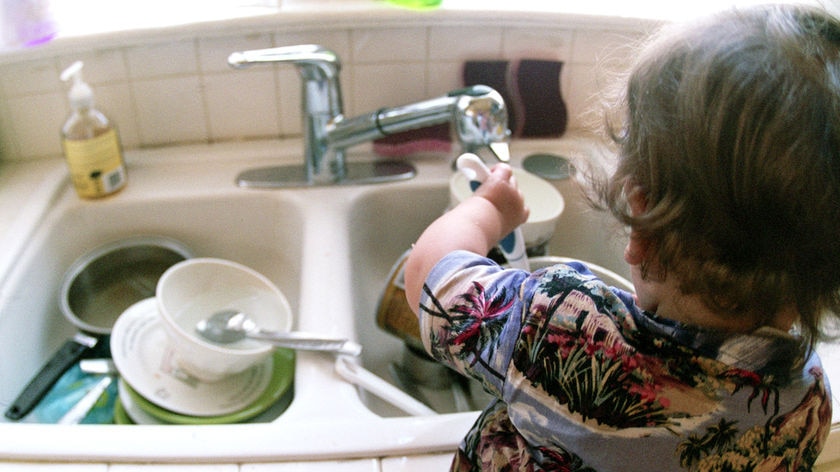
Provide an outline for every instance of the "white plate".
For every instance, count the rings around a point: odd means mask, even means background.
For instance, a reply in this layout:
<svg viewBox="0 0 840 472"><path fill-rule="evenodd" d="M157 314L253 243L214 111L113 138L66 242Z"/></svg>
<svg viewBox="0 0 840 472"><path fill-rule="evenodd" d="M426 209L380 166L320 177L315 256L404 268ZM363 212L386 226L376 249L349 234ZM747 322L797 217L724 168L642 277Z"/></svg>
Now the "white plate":
<svg viewBox="0 0 840 472"><path fill-rule="evenodd" d="M269 357L264 361L242 372L212 383L205 383L180 370L174 361L174 352L160 322L154 297L133 304L117 320L111 334L111 347L113 360L125 382L146 399L166 409L181 414L195 416L217 416L232 413L245 408L258 399L269 384L273 371L273 358Z"/></svg>
<svg viewBox="0 0 840 472"><path fill-rule="evenodd" d="M126 389L127 388L124 380L120 379L118 383L118 389L119 399L125 412L132 421L137 424L165 424L164 422L147 413L135 403Z"/></svg>

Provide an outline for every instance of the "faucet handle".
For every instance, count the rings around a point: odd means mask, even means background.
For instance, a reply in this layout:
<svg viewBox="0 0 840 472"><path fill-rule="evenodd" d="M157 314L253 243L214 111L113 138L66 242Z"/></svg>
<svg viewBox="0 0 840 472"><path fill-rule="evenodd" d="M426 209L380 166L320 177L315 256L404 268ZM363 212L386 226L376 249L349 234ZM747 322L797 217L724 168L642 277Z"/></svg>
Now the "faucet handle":
<svg viewBox="0 0 840 472"><path fill-rule="evenodd" d="M509 160L509 154L507 150L507 144L510 134L508 127L508 117L507 108L501 94L490 87L483 85L475 85L470 87L452 91L448 95L454 97L458 97L455 108L454 119L456 134L465 151L472 152L480 148L489 147L496 157L505 162Z"/></svg>
<svg viewBox="0 0 840 472"><path fill-rule="evenodd" d="M289 63L296 67L301 78L301 104L302 124L305 146L305 173L308 183L320 178L332 180L337 174L341 178L346 173L343 152L336 152L333 164L336 170L325 169L325 155L327 151L326 134L327 125L343 115L343 104L339 76L341 64L338 55L334 52L320 45L306 44L292 46L237 52L232 53L228 59L229 66L240 69L256 64Z"/></svg>
<svg viewBox="0 0 840 472"><path fill-rule="evenodd" d="M228 63L232 68L240 69L261 63L293 63L299 66L303 73L313 75L313 77L305 77L311 80L331 80L338 76L341 66L340 60L337 54L331 50L319 45L309 44L299 45L235 52L229 55Z"/></svg>

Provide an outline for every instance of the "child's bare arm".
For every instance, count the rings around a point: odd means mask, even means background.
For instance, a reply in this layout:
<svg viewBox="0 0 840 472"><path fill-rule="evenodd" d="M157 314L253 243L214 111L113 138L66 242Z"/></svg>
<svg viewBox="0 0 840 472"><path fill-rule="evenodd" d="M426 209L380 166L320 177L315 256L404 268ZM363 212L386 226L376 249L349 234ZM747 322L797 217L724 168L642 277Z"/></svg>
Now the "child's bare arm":
<svg viewBox="0 0 840 472"><path fill-rule="evenodd" d="M439 218L428 227L416 242L406 263L405 272L406 298L414 311L418 310L420 296L424 282L434 265L447 254L456 250L465 250L485 255L507 234L527 220L528 210L525 206L522 194L517 187L510 166L503 164L493 166L490 176L477 190L475 194Z"/></svg>

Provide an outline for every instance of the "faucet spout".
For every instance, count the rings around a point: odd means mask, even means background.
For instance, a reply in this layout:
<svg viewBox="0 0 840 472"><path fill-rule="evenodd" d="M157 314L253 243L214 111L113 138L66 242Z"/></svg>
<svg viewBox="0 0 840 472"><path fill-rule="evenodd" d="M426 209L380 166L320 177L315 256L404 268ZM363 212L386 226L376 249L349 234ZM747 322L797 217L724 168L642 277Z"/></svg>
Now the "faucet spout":
<svg viewBox="0 0 840 472"><path fill-rule="evenodd" d="M454 124L456 137L466 152L471 152L481 147L487 147L494 143L506 142L509 135L507 124L507 111L501 95L490 87L479 85L453 91L444 96L411 104L389 108L384 108L374 112L348 119L337 120L328 126L327 141L330 148L341 149L397 133L441 123L450 122Z"/></svg>
<svg viewBox="0 0 840 472"><path fill-rule="evenodd" d="M507 110L501 95L490 87L479 85L454 91L444 96L407 105L383 109L348 119L344 118L339 75L341 64L339 58L333 51L317 45L300 45L232 53L227 60L230 66L239 69L255 64L288 63L295 65L302 80L301 102L305 161L302 185L334 183L355 183L359 180L375 182L406 178L415 175L412 167L408 173L404 165L374 165L373 173L366 171L364 177L354 180L349 177L349 166L345 161L345 151L349 147L400 132L446 122L453 123L456 136L465 151L474 151L481 147L488 147L503 161L508 156L498 149L505 149L509 133L507 125ZM274 171L268 172L263 171L248 175L260 181L266 178L285 180L280 184L244 182L240 175L239 185L269 187L295 185L296 174L288 178Z"/></svg>

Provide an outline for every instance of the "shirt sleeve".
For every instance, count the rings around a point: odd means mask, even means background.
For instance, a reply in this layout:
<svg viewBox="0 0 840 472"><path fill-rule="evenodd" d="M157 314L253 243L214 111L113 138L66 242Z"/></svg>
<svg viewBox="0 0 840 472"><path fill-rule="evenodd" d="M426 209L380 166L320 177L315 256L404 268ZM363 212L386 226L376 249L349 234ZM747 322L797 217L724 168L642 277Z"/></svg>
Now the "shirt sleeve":
<svg viewBox="0 0 840 472"><path fill-rule="evenodd" d="M427 279L420 301L420 326L424 344L428 352L436 359L464 374L479 380L490 393L500 397L506 372L520 328L523 310L522 295L523 283L529 276L528 272L512 269L504 269L491 260L466 251L456 251L443 258L433 269Z"/></svg>

